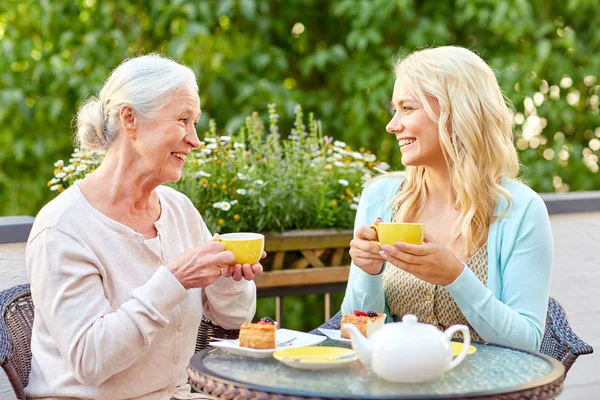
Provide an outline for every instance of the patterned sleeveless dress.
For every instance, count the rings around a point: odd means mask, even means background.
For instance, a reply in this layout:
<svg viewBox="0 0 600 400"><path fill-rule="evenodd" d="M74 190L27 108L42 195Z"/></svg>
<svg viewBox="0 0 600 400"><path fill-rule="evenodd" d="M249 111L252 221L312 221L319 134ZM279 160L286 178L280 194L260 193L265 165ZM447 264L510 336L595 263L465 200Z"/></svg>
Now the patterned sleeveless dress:
<svg viewBox="0 0 600 400"><path fill-rule="evenodd" d="M390 263L386 263L383 278L383 284L386 302L393 319L400 321L405 314L414 314L420 322L431 324L443 330L455 324L463 324L469 327L472 340L483 340L471 326L450 294L441 286L424 281L396 267ZM487 285L488 263L487 242L464 263L466 267L471 269L481 282ZM457 333L455 338L461 338L463 334Z"/></svg>

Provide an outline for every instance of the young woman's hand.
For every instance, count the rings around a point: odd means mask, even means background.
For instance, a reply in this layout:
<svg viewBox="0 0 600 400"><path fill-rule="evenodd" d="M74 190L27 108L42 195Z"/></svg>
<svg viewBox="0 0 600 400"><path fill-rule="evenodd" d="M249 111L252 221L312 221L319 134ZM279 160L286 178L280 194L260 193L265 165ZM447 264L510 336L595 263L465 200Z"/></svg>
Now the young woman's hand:
<svg viewBox="0 0 600 400"><path fill-rule="evenodd" d="M433 284L445 286L453 282L462 273L464 266L458 259L446 246L428 241L426 236L425 242L418 245L399 242L392 246L383 246L381 249L381 255L388 261L395 266L413 275L422 280L429 282Z"/></svg>
<svg viewBox="0 0 600 400"><path fill-rule="evenodd" d="M373 275L378 274L381 272L383 265L386 260L380 254L381 249L379 245L371 241L378 241L377 232L368 226L362 226L356 230L353 240L350 243L350 249L349 253L354 264L366 272ZM374 222L374 225L382 221L382 219L378 217Z"/></svg>

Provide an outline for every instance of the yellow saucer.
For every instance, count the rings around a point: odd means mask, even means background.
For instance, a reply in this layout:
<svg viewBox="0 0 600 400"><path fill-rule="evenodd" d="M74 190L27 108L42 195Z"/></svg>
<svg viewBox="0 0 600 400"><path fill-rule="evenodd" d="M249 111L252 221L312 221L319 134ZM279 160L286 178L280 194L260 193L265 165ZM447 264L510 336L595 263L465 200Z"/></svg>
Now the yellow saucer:
<svg viewBox="0 0 600 400"><path fill-rule="evenodd" d="M278 350L273 353L273 357L283 363L291 367L303 369L315 370L337 368L357 360L358 358L354 350L345 348L329 346L307 346L309 347L291 348Z"/></svg>
<svg viewBox="0 0 600 400"><path fill-rule="evenodd" d="M463 343L451 341L451 345L452 351L454 357L458 356L461 352L463 347ZM477 349L472 345L469 345L468 352L467 350L467 355L470 355L476 352Z"/></svg>

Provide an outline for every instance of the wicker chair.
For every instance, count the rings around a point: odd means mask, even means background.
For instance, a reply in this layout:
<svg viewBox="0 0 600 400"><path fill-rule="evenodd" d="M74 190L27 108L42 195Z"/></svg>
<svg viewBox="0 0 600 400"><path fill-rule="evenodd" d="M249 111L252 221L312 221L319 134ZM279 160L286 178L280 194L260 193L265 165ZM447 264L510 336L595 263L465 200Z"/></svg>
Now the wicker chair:
<svg viewBox="0 0 600 400"><path fill-rule="evenodd" d="M29 398L25 395L24 390L28 383L31 360L31 336L34 313L29 284L24 284L4 290L0 294L0 364L6 373L18 400L28 400ZM199 328L196 346L196 351L206 348L211 338L238 338L239 330L227 330L213 324L208 318L203 318Z"/></svg>
<svg viewBox="0 0 600 400"><path fill-rule="evenodd" d="M28 382L31 360L31 347L30 347L34 310L28 283L10 288L0 292L0 364L6 373L18 400L25 400L29 398L25 396L24 389Z"/></svg>
<svg viewBox="0 0 600 400"><path fill-rule="evenodd" d="M568 323L565 312L555 299L550 298L548 306L548 312L546 318L546 326L540 349L540 352L556 359L564 365L566 374L579 356L593 353L593 348L582 340L573 332ZM342 315L340 311L318 328L339 329ZM310 332L316 334L322 334L317 329Z"/></svg>

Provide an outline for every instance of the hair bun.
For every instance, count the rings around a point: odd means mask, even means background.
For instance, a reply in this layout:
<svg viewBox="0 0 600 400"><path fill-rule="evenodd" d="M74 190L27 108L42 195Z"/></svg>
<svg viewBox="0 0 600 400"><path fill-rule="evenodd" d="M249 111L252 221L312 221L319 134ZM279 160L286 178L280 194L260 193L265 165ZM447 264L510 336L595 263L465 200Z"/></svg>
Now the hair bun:
<svg viewBox="0 0 600 400"><path fill-rule="evenodd" d="M108 142L105 135L106 119L104 113L104 108L100 100L95 97L92 97L84 102L80 107L77 113L76 122L76 137L79 147L94 150L103 150L107 148Z"/></svg>

